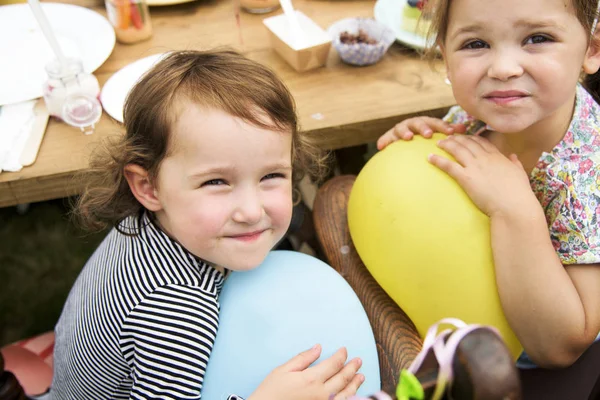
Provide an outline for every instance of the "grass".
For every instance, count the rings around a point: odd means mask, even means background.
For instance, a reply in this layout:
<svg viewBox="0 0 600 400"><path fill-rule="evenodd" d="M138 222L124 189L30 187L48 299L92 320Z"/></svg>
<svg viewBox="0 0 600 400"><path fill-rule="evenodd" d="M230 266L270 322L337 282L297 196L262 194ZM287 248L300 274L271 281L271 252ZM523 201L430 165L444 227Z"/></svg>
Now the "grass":
<svg viewBox="0 0 600 400"><path fill-rule="evenodd" d="M53 329L57 321L69 291L84 264L103 238L107 232L90 235L78 229L69 218L68 198L54 201L35 203L21 216L16 207L0 208L0 346Z"/></svg>

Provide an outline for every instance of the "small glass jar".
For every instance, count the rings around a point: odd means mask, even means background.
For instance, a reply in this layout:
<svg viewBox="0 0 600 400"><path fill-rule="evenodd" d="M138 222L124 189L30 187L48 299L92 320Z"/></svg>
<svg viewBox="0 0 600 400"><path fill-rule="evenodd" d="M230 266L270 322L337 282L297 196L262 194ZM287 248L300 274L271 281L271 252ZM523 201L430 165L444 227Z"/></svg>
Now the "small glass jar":
<svg viewBox="0 0 600 400"><path fill-rule="evenodd" d="M84 134L88 135L94 132L95 125L99 120L102 114L102 107L98 99L84 94L76 94L68 97L65 102L62 113L63 119L69 125L79 128Z"/></svg>
<svg viewBox="0 0 600 400"><path fill-rule="evenodd" d="M114 28L117 40L121 43L130 44L149 39L152 35L152 28L149 10L148 6L145 0L105 0L106 7L108 18Z"/></svg>
<svg viewBox="0 0 600 400"><path fill-rule="evenodd" d="M243 10L249 13L256 14L261 14L268 13L277 9L281 6L279 0L240 0L240 5Z"/></svg>
<svg viewBox="0 0 600 400"><path fill-rule="evenodd" d="M48 77L43 86L43 95L49 114L59 119L63 119L63 108L66 100L69 96L78 95L85 95L97 99L100 93L100 89L98 81L94 75L83 72L83 67L81 61L77 59L67 59L67 63L64 67L58 60L53 61L49 63L45 67Z"/></svg>

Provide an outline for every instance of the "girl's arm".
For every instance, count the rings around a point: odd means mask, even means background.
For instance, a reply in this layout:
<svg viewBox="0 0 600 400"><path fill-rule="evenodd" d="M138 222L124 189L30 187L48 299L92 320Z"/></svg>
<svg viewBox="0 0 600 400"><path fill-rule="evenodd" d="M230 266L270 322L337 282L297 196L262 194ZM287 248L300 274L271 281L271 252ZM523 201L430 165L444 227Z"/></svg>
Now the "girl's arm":
<svg viewBox="0 0 600 400"><path fill-rule="evenodd" d="M200 287L172 284L159 287L140 301L126 318L121 329L119 343L123 356L130 366L133 382L130 393L130 400L154 398L165 399L181 399L200 400L206 367L213 347L218 325L218 309L214 298ZM240 396L230 395L227 400L243 400Z"/></svg>
<svg viewBox="0 0 600 400"><path fill-rule="evenodd" d="M528 206L514 208L512 212L493 215L491 219L491 234L497 284L502 305L509 323L530 357L537 364L544 367L559 367L571 365L588 348L600 331L600 264L562 266L551 242L546 220L540 205L536 202Z"/></svg>
<svg viewBox="0 0 600 400"><path fill-rule="evenodd" d="M516 156L506 157L485 138L475 136L453 135L439 142L439 147L451 154L457 161L435 155L430 156L430 162L447 173L457 181L481 211L490 217L492 241L496 278L501 302L508 321L530 357L541 366L564 366L572 364L594 340L600 330L600 265L595 264L563 266L553 246L544 213L530 186L529 178ZM560 230L560 241L573 239L561 231L573 234L573 238L585 242L586 263L600 259L597 221L592 219L596 211L584 209L581 199L568 198L561 207L566 215ZM582 187L569 194L589 199L591 195L600 198L600 193L588 193L594 187Z"/></svg>

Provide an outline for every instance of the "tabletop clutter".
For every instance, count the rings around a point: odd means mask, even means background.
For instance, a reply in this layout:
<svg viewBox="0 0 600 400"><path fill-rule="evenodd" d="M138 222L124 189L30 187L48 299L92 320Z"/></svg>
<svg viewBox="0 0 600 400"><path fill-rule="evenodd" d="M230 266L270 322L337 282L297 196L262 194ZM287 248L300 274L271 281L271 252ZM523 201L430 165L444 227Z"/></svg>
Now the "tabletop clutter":
<svg viewBox="0 0 600 400"><path fill-rule="evenodd" d="M22 28L22 35L29 35L34 31L43 33L43 39L24 38L12 44L13 48L38 41L37 47L44 47L49 56L42 62L16 58L15 64L9 67L16 71L28 68L36 68L34 75L40 84L15 95L21 89L14 84L18 79L0 81L0 170L16 171L34 162L40 146L48 117L75 127L85 134L91 134L104 109L110 109L99 100L116 97L103 93L93 72L111 55L115 42L130 44L150 39L154 35L147 0L105 0L107 18L89 9L73 5L50 3L39 4L39 0L27 0L29 4L16 4L0 6L0 25L3 18L9 21L33 16L37 26ZM281 8L284 13L264 18L263 21L272 49L297 72L309 71L326 65L332 46L344 63L357 66L372 65L381 60L388 49L398 38L394 27L375 18L345 18L334 23L326 30L302 11L294 9L291 0L239 0L240 9L253 14L265 14ZM90 63L90 51L82 49L80 56L72 56L73 44L55 32L70 19L59 19L66 11L86 14L90 20L81 24L99 23L106 25L103 32L88 32L86 39L89 43L90 37L104 37L104 45L91 50L101 53ZM429 22L423 8L426 0L405 0L401 12L397 12L398 23L420 35L424 35ZM128 71L128 79L120 79L119 84L127 87L104 84L111 90L120 92L118 103L108 114L122 123L115 108L121 109L128 90L152 64L147 61L143 67ZM32 48L20 53L31 53L30 58L39 53L39 48ZM86 36L78 26L77 36ZM14 26L27 25L19 21L15 21ZM28 85L36 81L30 79Z"/></svg>

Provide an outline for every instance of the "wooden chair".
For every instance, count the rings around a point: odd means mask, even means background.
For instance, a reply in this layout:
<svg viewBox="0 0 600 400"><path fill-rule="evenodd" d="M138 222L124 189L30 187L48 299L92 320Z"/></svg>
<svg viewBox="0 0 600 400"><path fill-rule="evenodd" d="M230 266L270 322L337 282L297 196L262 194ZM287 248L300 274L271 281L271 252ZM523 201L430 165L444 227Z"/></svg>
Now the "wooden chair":
<svg viewBox="0 0 600 400"><path fill-rule="evenodd" d="M383 290L366 269L352 243L347 222L347 204L350 192L355 179L353 175L336 176L327 182L319 189L314 203L313 216L316 234L327 262L344 277L359 297L366 311L374 331L379 357L383 390L389 393L394 393L398 380L400 370L408 367L421 348L422 343L414 325L409 318ZM563 400L575 400L600 399L600 343L596 343L571 367L561 370L536 369L518 371L524 399ZM493 399L488 392L490 382L481 382L490 378L490 371L477 371L477 366L486 365L486 361L481 354L474 354L466 339L458 350L458 358L466 360L457 374L459 380L461 374L466 375L468 379L462 383L455 380L455 386L462 386L464 396L454 395L454 399ZM510 388L510 382L496 381L495 384L507 384ZM504 378L510 380L510 373Z"/></svg>

